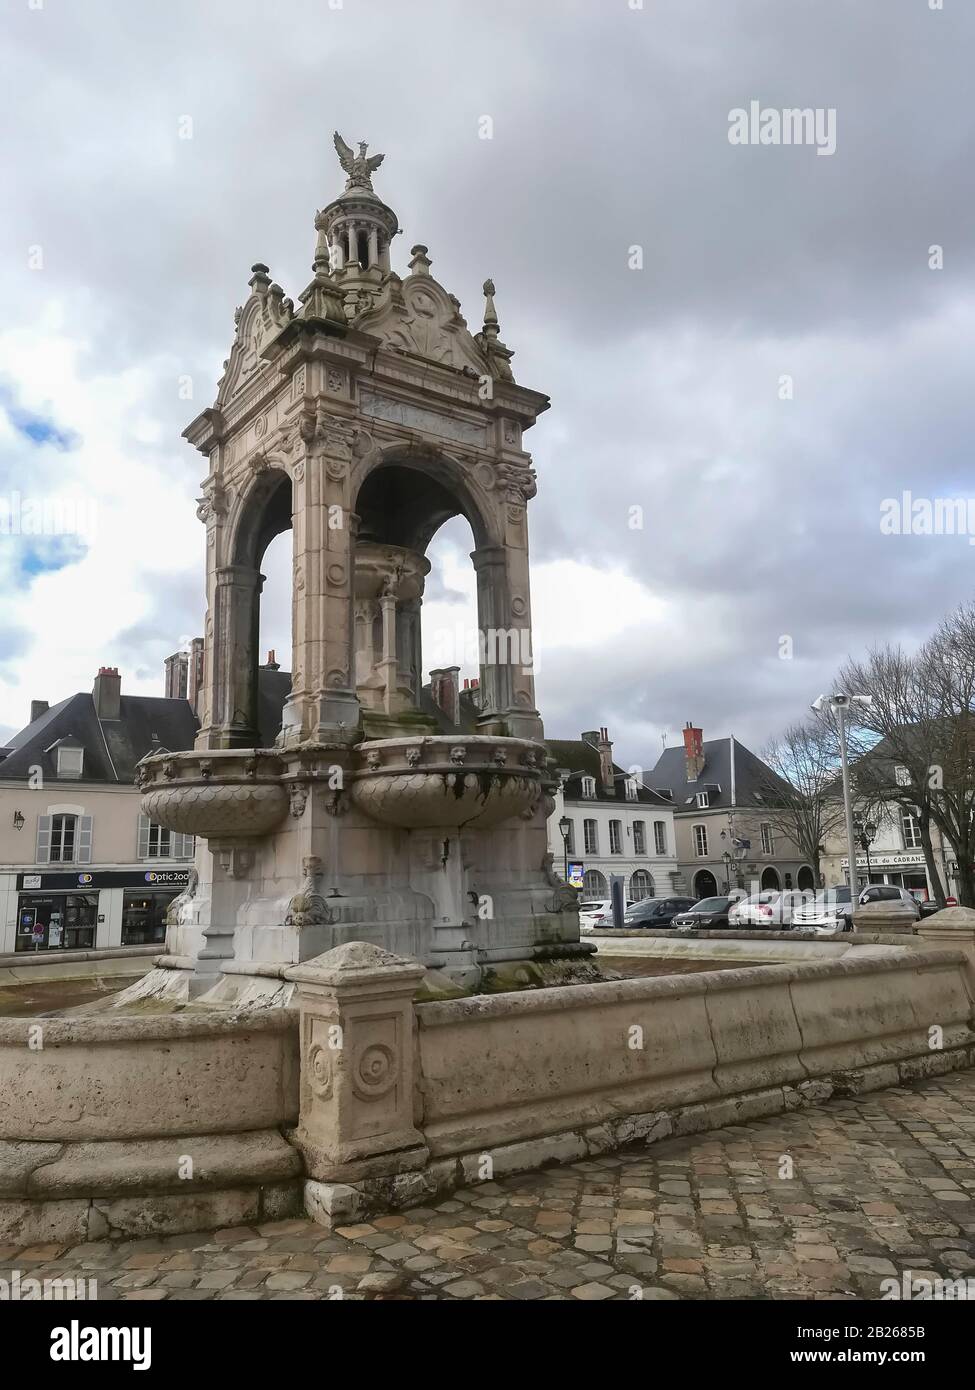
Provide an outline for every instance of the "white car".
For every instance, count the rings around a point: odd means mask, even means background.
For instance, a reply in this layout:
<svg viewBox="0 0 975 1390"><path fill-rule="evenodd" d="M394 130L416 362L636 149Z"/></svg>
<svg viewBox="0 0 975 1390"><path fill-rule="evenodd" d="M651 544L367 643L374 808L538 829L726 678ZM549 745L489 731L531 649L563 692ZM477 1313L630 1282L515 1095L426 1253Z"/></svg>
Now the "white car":
<svg viewBox="0 0 975 1390"><path fill-rule="evenodd" d="M818 891L814 897L797 908L793 915L793 927L797 930L814 931L820 934L831 934L835 932L852 930L851 890L848 885L839 885L832 888Z"/></svg>
<svg viewBox="0 0 975 1390"><path fill-rule="evenodd" d="M579 903L579 919L581 931L590 931L596 928L604 928L613 926L612 900L588 900ZM626 900L625 907L632 905L632 900Z"/></svg>
<svg viewBox="0 0 975 1390"><path fill-rule="evenodd" d="M741 901L728 912L729 928L743 928L758 927L773 930L790 930L793 924L793 915L809 895L799 891L764 890Z"/></svg>

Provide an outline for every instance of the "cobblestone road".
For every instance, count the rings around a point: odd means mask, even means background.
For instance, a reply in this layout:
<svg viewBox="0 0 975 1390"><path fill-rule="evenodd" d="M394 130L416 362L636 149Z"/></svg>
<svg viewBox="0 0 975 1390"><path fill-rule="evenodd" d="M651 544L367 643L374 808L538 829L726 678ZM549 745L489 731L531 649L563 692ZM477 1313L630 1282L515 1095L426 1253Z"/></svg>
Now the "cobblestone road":
<svg viewBox="0 0 975 1390"><path fill-rule="evenodd" d="M881 1280L911 1269L915 1277L975 1277L975 1071L687 1138L469 1188L433 1205L328 1232L306 1220L200 1234L68 1247L0 1245L0 1272L97 1278L100 1299L518 1299L627 1299L638 1286L644 1298L878 1298Z"/></svg>

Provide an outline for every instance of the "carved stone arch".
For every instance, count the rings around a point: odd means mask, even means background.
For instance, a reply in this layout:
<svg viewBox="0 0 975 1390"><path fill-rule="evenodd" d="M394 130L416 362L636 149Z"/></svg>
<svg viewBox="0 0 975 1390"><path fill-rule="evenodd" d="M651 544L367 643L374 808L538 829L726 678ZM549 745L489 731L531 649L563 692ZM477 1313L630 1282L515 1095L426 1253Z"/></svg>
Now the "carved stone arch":
<svg viewBox="0 0 975 1390"><path fill-rule="evenodd" d="M451 517L462 514L468 521L478 550L503 543L504 521L496 509L487 504L486 489L472 481L469 468L439 446L395 444L367 455L358 477L354 505L361 537L399 544L423 554L434 534Z"/></svg>
<svg viewBox="0 0 975 1390"><path fill-rule="evenodd" d="M253 471L238 493L228 519L229 535L227 553L231 564L258 568L270 542L279 534L291 528L293 511L292 482L287 459L279 453L261 455L261 467Z"/></svg>

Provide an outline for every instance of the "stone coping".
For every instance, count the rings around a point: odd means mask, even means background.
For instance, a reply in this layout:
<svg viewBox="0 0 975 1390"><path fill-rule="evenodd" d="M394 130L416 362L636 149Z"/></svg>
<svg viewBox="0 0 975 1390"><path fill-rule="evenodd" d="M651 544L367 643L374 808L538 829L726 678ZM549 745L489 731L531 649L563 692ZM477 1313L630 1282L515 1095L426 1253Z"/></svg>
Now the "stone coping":
<svg viewBox="0 0 975 1390"><path fill-rule="evenodd" d="M583 937L631 938L648 939L657 937L666 939L768 940L777 942L800 941L848 941L854 944L867 940L874 942L880 941L884 934L842 931L826 933L816 931L784 930L777 931L762 929L747 930L730 928L720 929L690 929L625 927L593 929L583 933ZM903 944L905 933L887 933L892 943Z"/></svg>
<svg viewBox="0 0 975 1390"><path fill-rule="evenodd" d="M146 945L65 951L17 952L0 954L0 968L15 967L47 966L91 961L95 962L129 957L152 958L158 955L159 943L151 943Z"/></svg>
<svg viewBox="0 0 975 1390"><path fill-rule="evenodd" d="M842 976L873 975L888 971L926 971L966 965L967 958L964 951L941 947L930 950L913 949L881 955L834 958L822 962L772 963L701 972L691 975L644 977L544 989L527 992L476 996L455 1000L433 1001L415 1005L421 1027L448 1025L472 1018L508 1018L522 1014L557 1012L652 998L693 997L790 982Z"/></svg>
<svg viewBox="0 0 975 1390"><path fill-rule="evenodd" d="M15 1017L0 1017L0 1046L24 1047L30 1028L39 1026L43 1028L44 1047L126 1042L148 1042L211 1037L216 1036L287 1032L298 1028L296 1013L286 1009L271 1008L263 1010L214 1011L141 1015L108 1015L101 1013L70 1017L31 1016Z"/></svg>

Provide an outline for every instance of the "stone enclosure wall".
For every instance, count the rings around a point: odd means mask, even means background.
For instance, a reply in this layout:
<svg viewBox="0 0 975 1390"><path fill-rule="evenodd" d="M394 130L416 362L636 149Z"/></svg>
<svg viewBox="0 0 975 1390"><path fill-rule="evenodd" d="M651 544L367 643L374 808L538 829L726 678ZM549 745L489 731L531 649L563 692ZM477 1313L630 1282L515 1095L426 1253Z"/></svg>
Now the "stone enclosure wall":
<svg viewBox="0 0 975 1390"><path fill-rule="evenodd" d="M850 944L844 955L675 976L642 978L416 1003L422 968L364 942L347 943L284 973L297 990L298 1007L138 1016L113 1014L37 1019L0 1019L0 1239L28 1242L203 1229L306 1211L328 1226L380 1206L409 1206L464 1183L731 1123L975 1064L975 930L944 924L937 947L909 937L897 943Z"/></svg>
<svg viewBox="0 0 975 1390"><path fill-rule="evenodd" d="M327 1224L381 1204L406 1205L462 1183L599 1152L627 1143L700 1130L821 1100L839 1091L867 1090L975 1064L975 992L969 959L963 950L872 945L820 963L782 964L413 1004L407 965L361 944L339 949L299 968L303 1039L315 1039L318 1067L326 1022L336 1044L327 1066L327 1084L303 1087L299 1140L307 1164L306 1207ZM367 1058L375 1069L372 1085L362 1083Z"/></svg>

